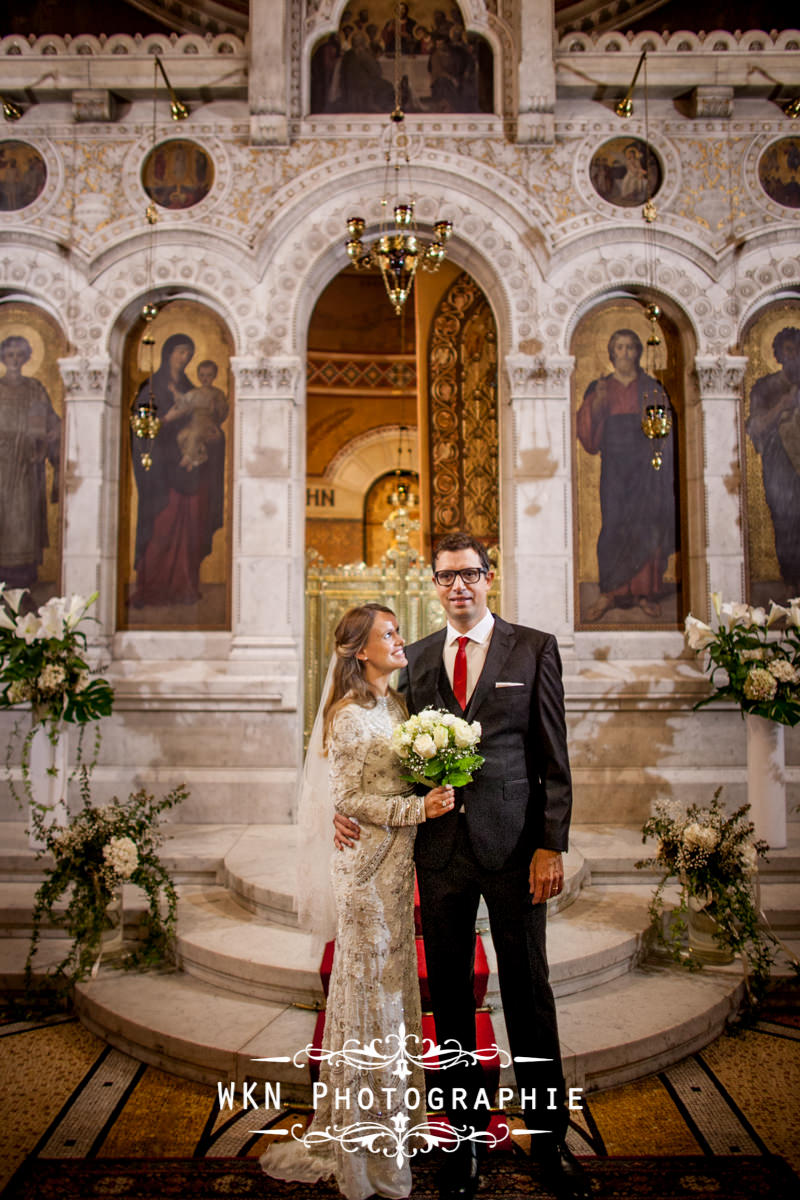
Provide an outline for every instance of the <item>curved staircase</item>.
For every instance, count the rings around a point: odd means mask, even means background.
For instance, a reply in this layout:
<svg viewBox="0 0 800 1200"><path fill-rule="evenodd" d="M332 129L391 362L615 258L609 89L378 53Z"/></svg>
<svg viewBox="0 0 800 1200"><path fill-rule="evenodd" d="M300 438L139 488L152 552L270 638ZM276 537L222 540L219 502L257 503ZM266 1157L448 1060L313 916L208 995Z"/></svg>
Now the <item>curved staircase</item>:
<svg viewBox="0 0 800 1200"><path fill-rule="evenodd" d="M97 977L77 987L76 1006L83 1024L113 1045L139 1059L185 1077L212 1084L255 1080L280 1084L284 1099L307 1101L311 1081L302 1051L313 1039L318 1008L323 1000L318 954L312 952L310 936L297 929L294 908L294 826L262 826L174 826L164 857L180 890L177 969L129 974L102 964ZM596 826L576 829L566 864L566 885L548 921L548 947L568 1086L590 1090L636 1079L661 1069L710 1042L719 1033L741 998L741 970L737 964L693 974L646 957L647 908L654 880L633 868L643 851L637 830ZM25 844L21 826L7 826L6 847L0 854L0 974L6 987L20 986L32 903L40 869ZM774 926L786 941L800 929L800 837L789 850L774 852L762 880L763 903ZM506 1042L487 920L478 914L490 971L487 998L499 1046ZM61 936L52 929L42 938L37 967L58 961ZM144 902L131 887L125 895L126 932L132 933Z"/></svg>

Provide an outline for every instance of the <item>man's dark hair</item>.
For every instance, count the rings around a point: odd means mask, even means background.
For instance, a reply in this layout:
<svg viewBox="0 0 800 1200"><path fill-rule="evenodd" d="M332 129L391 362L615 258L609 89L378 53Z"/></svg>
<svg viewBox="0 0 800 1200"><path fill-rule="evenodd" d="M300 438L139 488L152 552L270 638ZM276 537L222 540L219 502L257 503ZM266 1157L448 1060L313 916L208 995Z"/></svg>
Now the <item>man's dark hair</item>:
<svg viewBox="0 0 800 1200"><path fill-rule="evenodd" d="M800 342L800 329L792 326L785 326L774 337L772 346L774 356L779 363L783 365L786 345L790 345L795 341Z"/></svg>
<svg viewBox="0 0 800 1200"><path fill-rule="evenodd" d="M481 565L487 571L491 569L490 563L486 547L482 542L467 532L455 532L443 536L434 546L432 566L435 572L437 559L440 554L450 552L457 552L463 550L474 550L479 557Z"/></svg>

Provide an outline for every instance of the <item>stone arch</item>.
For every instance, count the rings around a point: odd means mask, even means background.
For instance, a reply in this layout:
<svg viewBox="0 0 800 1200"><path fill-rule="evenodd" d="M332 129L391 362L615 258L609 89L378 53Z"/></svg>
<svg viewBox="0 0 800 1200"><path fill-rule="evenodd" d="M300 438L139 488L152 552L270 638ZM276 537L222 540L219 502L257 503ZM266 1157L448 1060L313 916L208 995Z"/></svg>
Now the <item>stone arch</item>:
<svg viewBox="0 0 800 1200"><path fill-rule="evenodd" d="M419 457L418 438L416 429L393 424L370 430L348 442L330 461L324 476L332 485L355 491L365 492L377 479L393 470L397 465L396 451L397 441L403 430L410 452L409 470L419 473Z"/></svg>
<svg viewBox="0 0 800 1200"><path fill-rule="evenodd" d="M525 210L522 189L501 187L499 174L479 164L479 178L474 177L476 164L463 162L455 155L431 155L414 171L414 182L422 197L416 208L424 226L440 215L454 220L454 232L447 256L474 277L485 293L497 319L500 351L509 354L521 339L533 337L538 319L537 300L542 285L538 251L545 252L546 234L539 231L550 222L542 212L542 227L532 226L530 203ZM367 220L367 238L376 234L380 221L380 195L375 183L380 156L376 149L371 165L363 160L344 177L338 175L338 163L321 166L270 201L269 215L282 212L268 239L256 250L263 267L264 305L273 317L267 349L270 354L303 354L307 320L324 286L345 266L346 219L357 211ZM523 247L522 255L510 247Z"/></svg>

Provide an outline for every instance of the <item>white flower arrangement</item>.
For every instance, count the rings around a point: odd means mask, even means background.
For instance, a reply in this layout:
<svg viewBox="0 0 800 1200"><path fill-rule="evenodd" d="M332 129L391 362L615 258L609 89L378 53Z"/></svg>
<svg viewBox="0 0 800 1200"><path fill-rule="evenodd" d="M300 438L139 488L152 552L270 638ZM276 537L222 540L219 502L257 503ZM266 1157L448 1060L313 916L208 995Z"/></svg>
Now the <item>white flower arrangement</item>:
<svg viewBox="0 0 800 1200"><path fill-rule="evenodd" d="M759 858L765 857L767 843L755 840L747 804L728 816L719 802L720 787L706 809L693 804L687 809L675 801L659 802L643 828L643 839L656 838L656 848L653 856L636 864L639 868L656 867L663 873L649 907L658 939L676 961L696 965L683 943L687 911L704 911L715 921L714 937L719 946L741 956L747 971L752 971L756 992L762 990L768 977L773 956L774 936L762 925L755 893L755 880ZM673 877L681 884L679 901L664 923L665 887Z"/></svg>
<svg viewBox="0 0 800 1200"><path fill-rule="evenodd" d="M447 711L428 708L410 717L393 730L392 747L407 769L401 775L407 780L432 786L443 784L462 786L472 781L472 772L483 766L484 758L476 752L482 731L479 721L470 723Z"/></svg>
<svg viewBox="0 0 800 1200"><path fill-rule="evenodd" d="M706 665L714 690L712 695L700 701L696 709L720 698L734 698L744 713L751 713L792 727L800 721L800 596L789 600L786 606L771 603L769 611L740 602L723 602L719 593L712 593L711 599L717 619L717 630L690 614L685 619L685 637L690 649L707 655Z"/></svg>

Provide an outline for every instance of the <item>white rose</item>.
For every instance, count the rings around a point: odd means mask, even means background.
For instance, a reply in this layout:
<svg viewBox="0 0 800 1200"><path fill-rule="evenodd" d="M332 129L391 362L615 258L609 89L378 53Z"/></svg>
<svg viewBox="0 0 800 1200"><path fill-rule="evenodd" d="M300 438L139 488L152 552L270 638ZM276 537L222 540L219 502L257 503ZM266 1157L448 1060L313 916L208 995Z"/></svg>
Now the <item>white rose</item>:
<svg viewBox="0 0 800 1200"><path fill-rule="evenodd" d="M103 849L103 857L105 861L117 875L124 879L130 878L137 866L139 861L138 851L134 842L129 837L112 837Z"/></svg>
<svg viewBox="0 0 800 1200"><path fill-rule="evenodd" d="M748 874L753 874L756 872L758 863L758 854L755 847L750 841L741 846L741 855L744 871Z"/></svg>
<svg viewBox="0 0 800 1200"><path fill-rule="evenodd" d="M480 723L477 720L471 723L471 729L474 736L475 744L480 739L482 732L482 728Z"/></svg>
<svg viewBox="0 0 800 1200"><path fill-rule="evenodd" d="M690 822L683 831L683 841L689 847L710 850L716 846L719 840L719 835L718 831L708 826L703 826L696 822Z"/></svg>
<svg viewBox="0 0 800 1200"><path fill-rule="evenodd" d="M432 737L426 733L420 733L415 739L413 745L414 750L421 758L430 759L434 757L437 751L436 745Z"/></svg>
<svg viewBox="0 0 800 1200"><path fill-rule="evenodd" d="M455 745L459 748L464 749L470 747L474 744L474 736L471 727L467 722L460 718L456 718L453 727Z"/></svg>
<svg viewBox="0 0 800 1200"><path fill-rule="evenodd" d="M457 719L454 714L447 712L443 712L440 716L439 720L441 725L448 727L452 727Z"/></svg>
<svg viewBox="0 0 800 1200"><path fill-rule="evenodd" d="M436 745L437 749L441 750L447 746L449 742L449 733L447 727L440 723L434 728L433 734L433 738Z"/></svg>
<svg viewBox="0 0 800 1200"><path fill-rule="evenodd" d="M699 652L715 640L715 634L707 624L689 614L685 620L685 637L691 649Z"/></svg>

